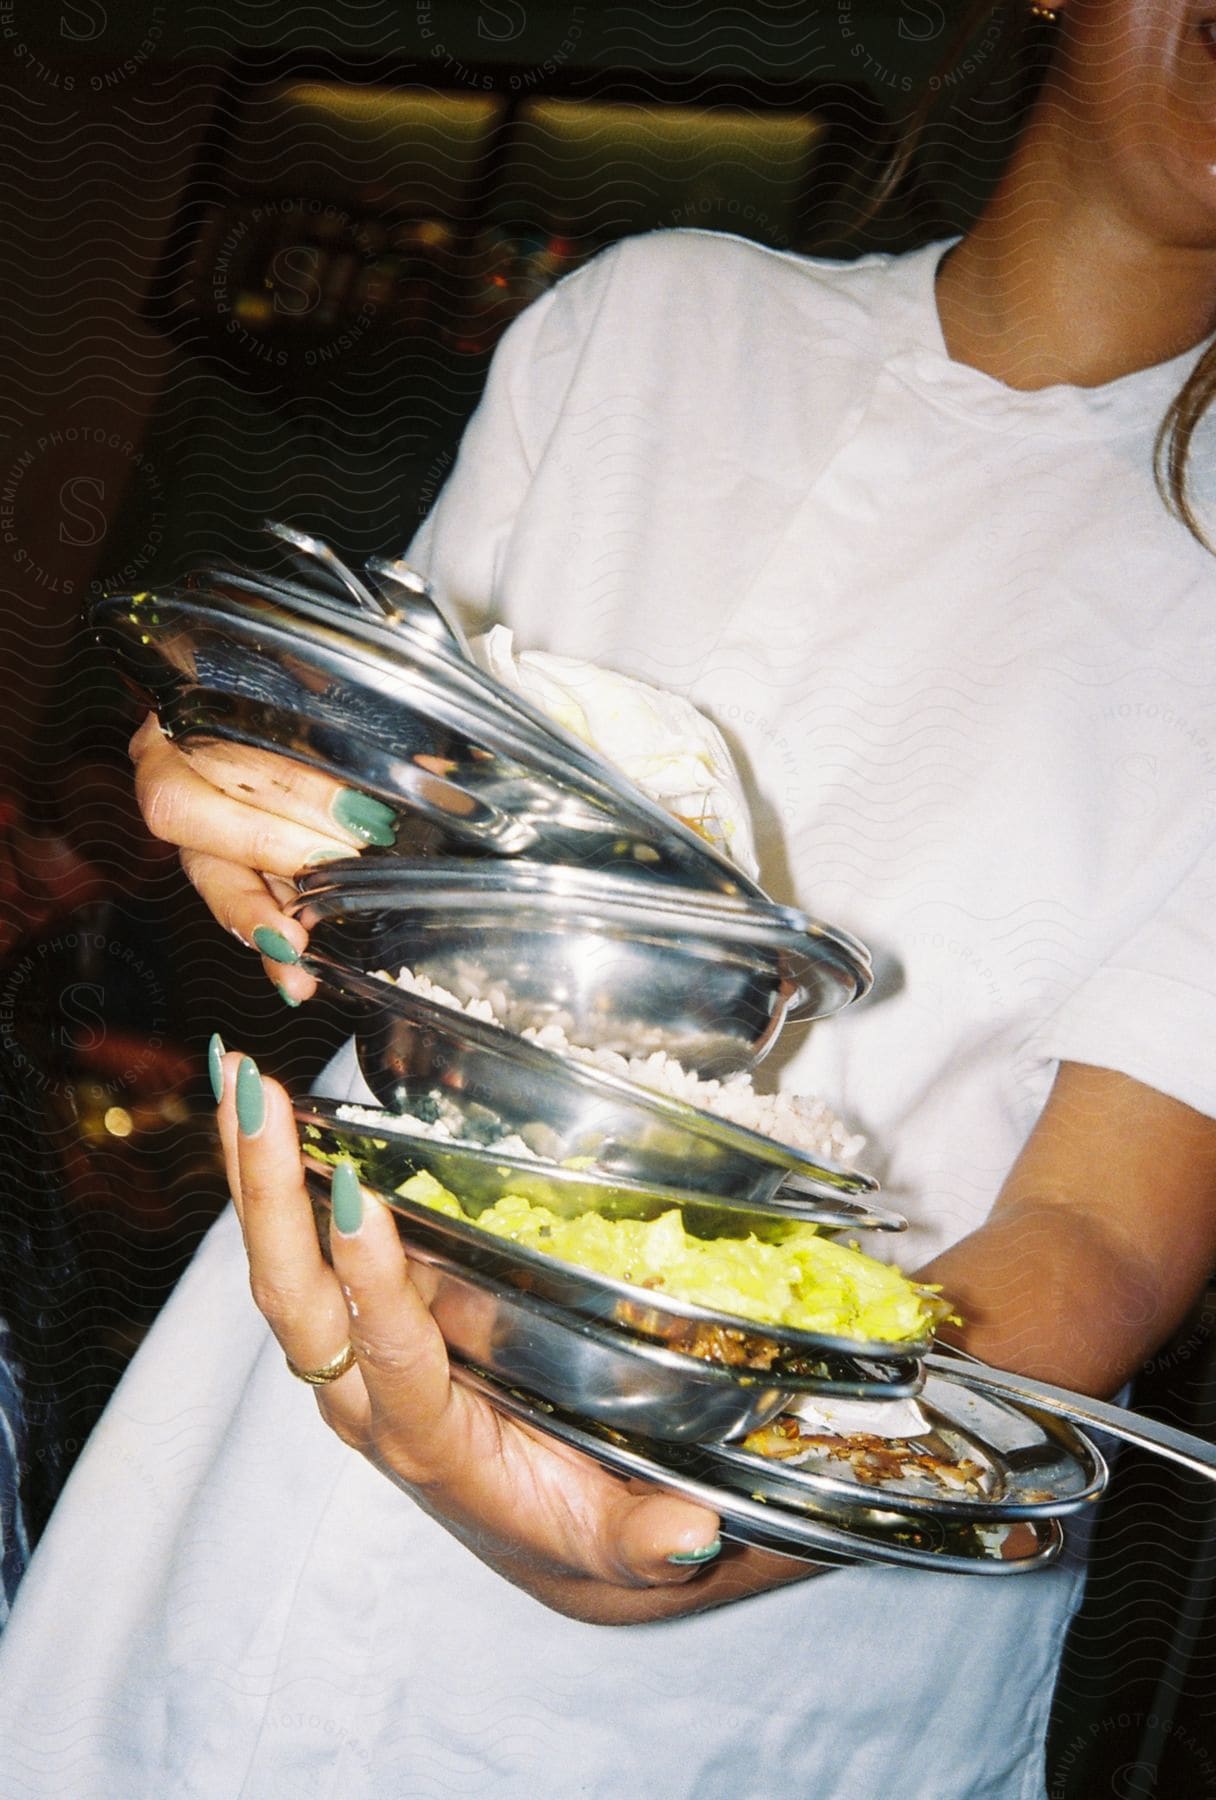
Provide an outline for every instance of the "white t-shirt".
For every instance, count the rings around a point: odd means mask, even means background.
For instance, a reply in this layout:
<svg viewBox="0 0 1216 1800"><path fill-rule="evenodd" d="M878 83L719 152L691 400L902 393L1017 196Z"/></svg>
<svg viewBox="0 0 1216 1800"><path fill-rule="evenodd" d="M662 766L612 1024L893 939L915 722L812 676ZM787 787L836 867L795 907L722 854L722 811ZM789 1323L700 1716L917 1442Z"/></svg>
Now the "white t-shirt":
<svg viewBox="0 0 1216 1800"><path fill-rule="evenodd" d="M918 1228L899 1253L921 1258L978 1225L1042 1106L1057 1057L1108 1065L1216 1114L1215 969L1206 899L1216 893L1216 563L1164 510L1151 478L1152 436L1192 358L1098 389L1018 393L946 356L932 290L941 248L834 269L693 232L630 242L524 318L417 551L456 602L502 612L524 645L585 656L690 695L732 737L759 795L762 876L773 893L863 937L881 965L876 994L834 1022L786 1037L786 1083L818 1091L869 1135L877 1173Z"/></svg>
<svg viewBox="0 0 1216 1800"><path fill-rule="evenodd" d="M916 1218L916 1258L978 1224L1039 1110L1059 1056L1110 1065L1216 1114L1216 1053L1208 1032L1216 975L1207 929L1216 780L1212 562L1164 512L1149 475L1153 431L1185 367L1157 369L1100 390L1017 394L947 359L932 298L940 246L897 261L821 266L712 236L680 232L626 243L537 304L509 333L449 485L414 551L458 603L504 615L524 645L593 658L690 694L733 736L757 790L766 885L871 941L883 971L874 998L800 1043L783 1078L819 1092L867 1131L890 1194ZM124 1381L74 1476L0 1644L0 1754L9 1795L389 1798L662 1795L665 1799L1036 1800L1054 1665L1080 1582L1075 1558L1035 1576L991 1580L879 1569L845 1570L694 1619L612 1631L560 1619L488 1571L323 1428L249 1301L239 1237L230 1216L215 1229Z"/></svg>

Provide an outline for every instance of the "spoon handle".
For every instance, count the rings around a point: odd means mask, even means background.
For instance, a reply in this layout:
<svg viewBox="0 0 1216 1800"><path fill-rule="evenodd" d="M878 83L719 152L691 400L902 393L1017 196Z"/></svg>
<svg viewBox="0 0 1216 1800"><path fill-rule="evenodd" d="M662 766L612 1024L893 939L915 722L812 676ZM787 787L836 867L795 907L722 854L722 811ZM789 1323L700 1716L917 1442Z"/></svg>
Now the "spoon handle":
<svg viewBox="0 0 1216 1800"><path fill-rule="evenodd" d="M1026 1400L1042 1410L1059 1414L1076 1423L1117 1436L1212 1480L1216 1480L1216 1446L1200 1438L1121 1407L1018 1374L1010 1373L958 1355L932 1353L923 1358L925 1368L980 1390Z"/></svg>
<svg viewBox="0 0 1216 1800"><path fill-rule="evenodd" d="M314 536L277 521L267 519L263 522L265 531L292 550L305 568L314 573L317 565L327 570L330 575L362 609L383 620L388 609L380 597L364 584L327 543Z"/></svg>

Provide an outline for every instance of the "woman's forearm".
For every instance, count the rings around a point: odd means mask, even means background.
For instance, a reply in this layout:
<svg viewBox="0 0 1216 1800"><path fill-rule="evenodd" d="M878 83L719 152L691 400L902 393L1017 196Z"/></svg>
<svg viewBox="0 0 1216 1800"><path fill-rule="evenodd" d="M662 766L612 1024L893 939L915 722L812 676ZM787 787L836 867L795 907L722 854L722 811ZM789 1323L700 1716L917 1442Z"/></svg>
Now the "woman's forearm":
<svg viewBox="0 0 1216 1800"><path fill-rule="evenodd" d="M1216 1264L1216 1121L1116 1071L1065 1062L1035 1130L1005 1182L987 1222L920 1271L921 1278L939 1284L965 1323L942 1332L991 1363L1100 1396L1113 1393L1180 1324Z"/></svg>
<svg viewBox="0 0 1216 1800"><path fill-rule="evenodd" d="M1028 1204L1011 1213L999 1214L919 1271L919 1278L939 1285L964 1323L942 1327L939 1334L989 1363L1100 1397L1113 1394L1175 1326L1185 1309L1161 1283L1153 1266L1125 1251L1091 1216L1056 1206Z"/></svg>

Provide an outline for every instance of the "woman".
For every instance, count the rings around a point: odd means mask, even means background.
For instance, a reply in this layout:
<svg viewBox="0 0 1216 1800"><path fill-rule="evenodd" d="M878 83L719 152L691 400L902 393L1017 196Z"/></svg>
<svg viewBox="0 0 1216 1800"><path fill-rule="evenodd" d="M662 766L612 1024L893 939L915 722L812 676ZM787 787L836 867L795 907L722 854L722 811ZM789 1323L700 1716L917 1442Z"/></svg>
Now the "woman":
<svg viewBox="0 0 1216 1800"><path fill-rule="evenodd" d="M458 604L508 616L523 644L584 656L690 693L735 734L754 775L766 878L823 915L860 932L885 958L884 996L812 1035L786 1073L869 1131L927 1272L954 1297L976 1354L1096 1392L1112 1392L1185 1312L1216 1252L1216 1054L1209 1043L1216 968L1202 932L1214 861L1211 559L1153 488L1153 435L1216 316L1216 73L1206 23L1179 1L1070 0L1048 81L1000 191L963 243L839 269L682 232L624 244L534 306L507 336L449 486L411 553ZM1076 1560L1023 1580L987 1582L873 1568L826 1573L720 1543L711 1514L673 1498L625 1488L451 1388L443 1349L383 1212L355 1188L339 1193L334 1276L315 1248L283 1093L236 1054L215 1061L221 1123L262 1323L239 1290L245 1259L232 1221L217 1226L117 1398L25 1586L0 1671L0 1708L21 1792L132 1793L587 1794L1036 1797L1053 1670L1081 1581ZM134 741L147 818L175 843L217 918L268 954L275 979L303 999L302 929L280 911L287 877L312 855L385 835L389 821L296 769L276 792L233 802L148 723ZM104 1549L114 1575L64 1647L61 1620ZM283 1360L314 1377L327 1434Z"/></svg>

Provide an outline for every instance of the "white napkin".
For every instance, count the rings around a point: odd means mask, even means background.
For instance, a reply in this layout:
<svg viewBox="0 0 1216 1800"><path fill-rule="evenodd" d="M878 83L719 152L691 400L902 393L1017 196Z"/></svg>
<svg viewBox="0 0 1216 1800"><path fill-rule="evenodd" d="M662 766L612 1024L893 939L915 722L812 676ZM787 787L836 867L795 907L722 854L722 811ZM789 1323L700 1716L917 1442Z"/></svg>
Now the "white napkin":
<svg viewBox="0 0 1216 1800"><path fill-rule="evenodd" d="M538 708L608 760L658 805L698 829L743 872L754 878L759 874L748 806L731 754L719 730L683 697L578 660L541 652L514 652L512 631L500 624L471 645L480 666L502 684L524 695Z"/></svg>
<svg viewBox="0 0 1216 1800"><path fill-rule="evenodd" d="M917 1401L912 1398L878 1401L855 1399L834 1400L819 1396L801 1395L791 1400L785 1410L820 1431L842 1436L858 1434L905 1439L923 1435L930 1427Z"/></svg>

